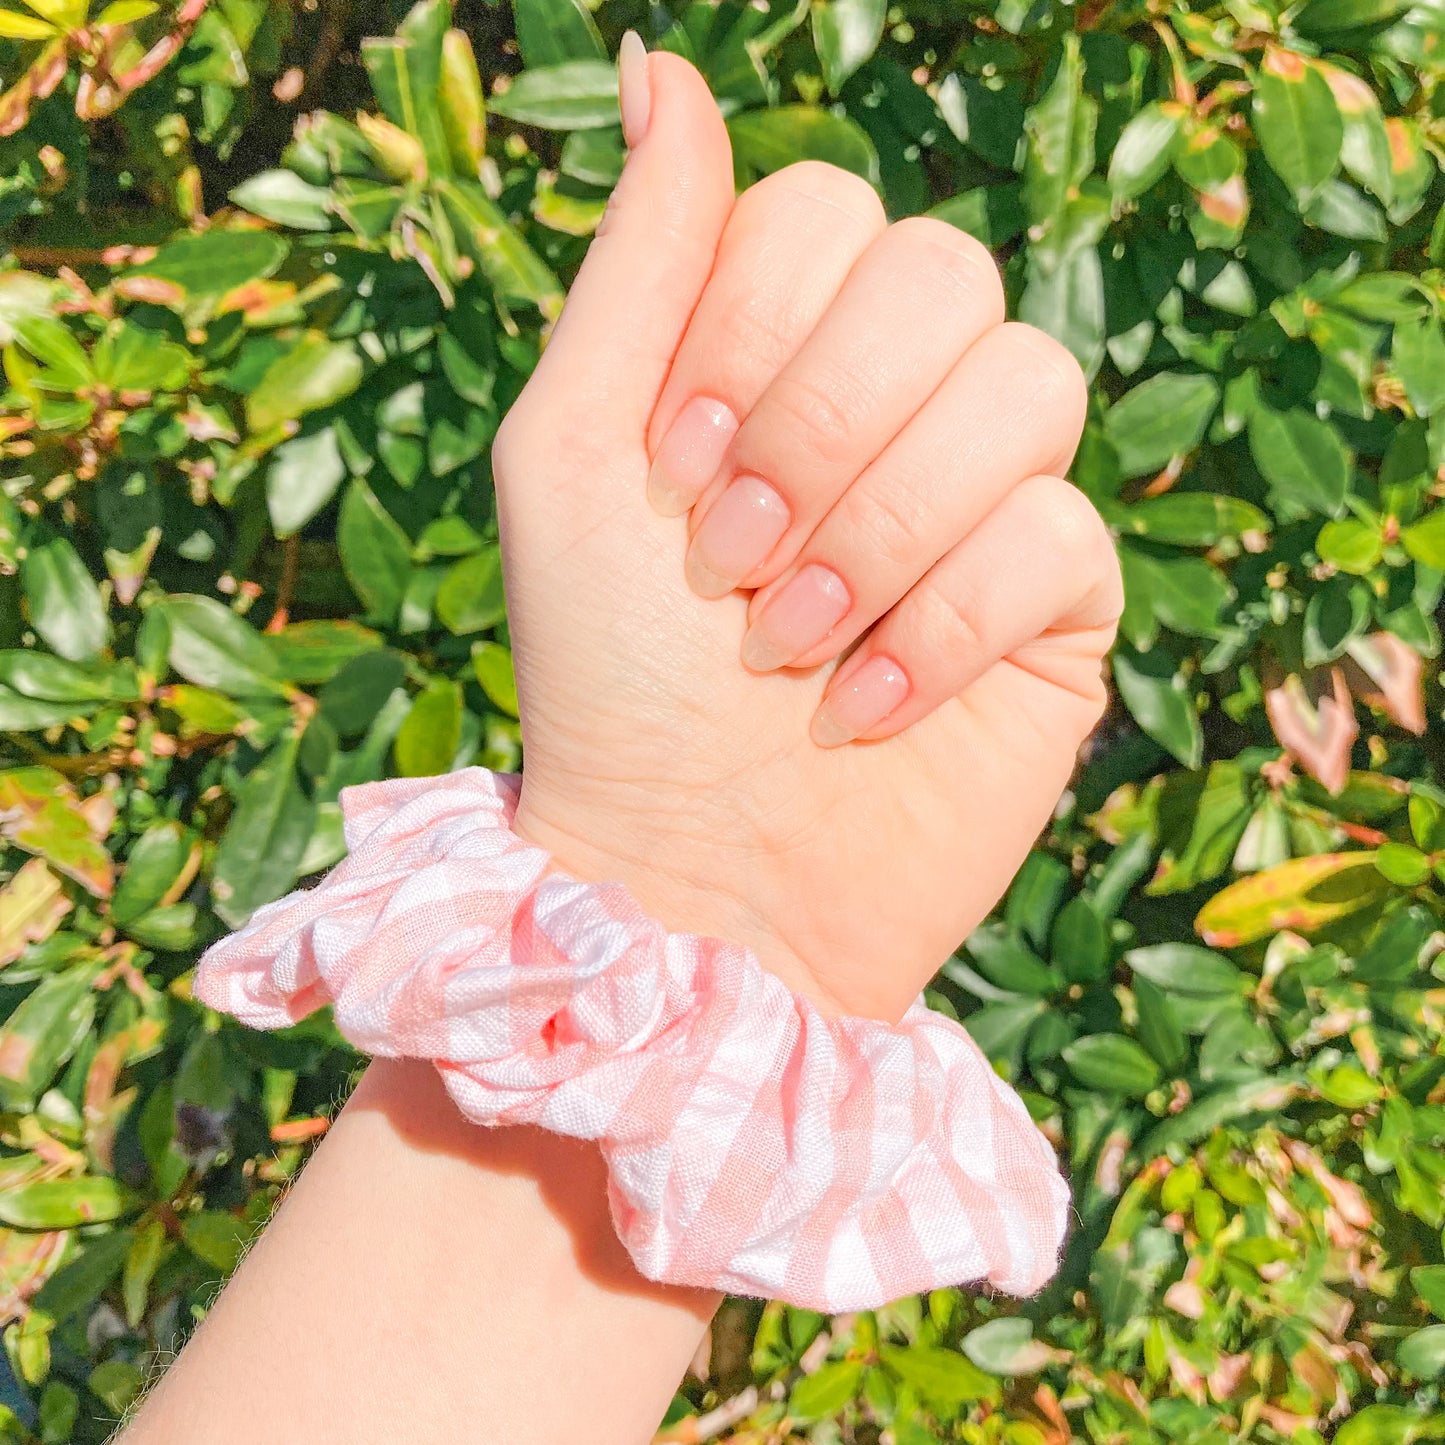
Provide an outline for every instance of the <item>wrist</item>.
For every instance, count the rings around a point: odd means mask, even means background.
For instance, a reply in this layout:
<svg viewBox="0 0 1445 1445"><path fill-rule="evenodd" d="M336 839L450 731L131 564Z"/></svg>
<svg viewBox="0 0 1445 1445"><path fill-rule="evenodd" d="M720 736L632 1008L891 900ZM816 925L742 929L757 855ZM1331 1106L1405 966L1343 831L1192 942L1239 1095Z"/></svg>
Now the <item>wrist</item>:
<svg viewBox="0 0 1445 1445"><path fill-rule="evenodd" d="M743 860L729 859L710 838L693 836L696 827L656 816L626 816L611 806L603 813L570 803L560 808L545 789L525 783L511 827L518 836L550 853L559 869L585 882L617 882L625 886L645 912L671 932L722 938L751 948L763 968L781 978L793 992L808 998L827 1016L884 1014L888 1012L832 993L800 947L779 927L782 907L770 907L769 886L757 855Z"/></svg>

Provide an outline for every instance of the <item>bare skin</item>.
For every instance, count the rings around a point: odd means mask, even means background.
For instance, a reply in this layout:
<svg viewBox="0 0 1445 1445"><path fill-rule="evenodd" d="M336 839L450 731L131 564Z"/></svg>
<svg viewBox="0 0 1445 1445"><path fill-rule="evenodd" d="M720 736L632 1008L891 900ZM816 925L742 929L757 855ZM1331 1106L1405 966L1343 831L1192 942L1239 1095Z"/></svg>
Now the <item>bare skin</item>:
<svg viewBox="0 0 1445 1445"><path fill-rule="evenodd" d="M621 880L671 929L732 937L829 1011L895 1018L1000 894L1053 806L1105 698L1099 674L1122 599L1109 535L1079 493L1063 482L1084 418L1083 378L1055 342L1004 320L988 254L950 228L916 220L887 228L875 195L857 179L818 165L789 168L735 200L726 132L703 82L683 60L628 50L623 63L623 120L632 152L611 209L537 373L508 418L494 456L527 760L517 827L579 878ZM703 1333L717 1297L642 1281L613 1236L596 1149L531 1130L479 1130L459 1118L427 1064L374 1064L262 1239L124 1437L127 1445L225 1445L275 1436L326 1444L467 1439L635 1445L650 1436ZM784 587L811 566L812 602L771 610ZM673 427L688 409L711 427L684 447Z"/></svg>

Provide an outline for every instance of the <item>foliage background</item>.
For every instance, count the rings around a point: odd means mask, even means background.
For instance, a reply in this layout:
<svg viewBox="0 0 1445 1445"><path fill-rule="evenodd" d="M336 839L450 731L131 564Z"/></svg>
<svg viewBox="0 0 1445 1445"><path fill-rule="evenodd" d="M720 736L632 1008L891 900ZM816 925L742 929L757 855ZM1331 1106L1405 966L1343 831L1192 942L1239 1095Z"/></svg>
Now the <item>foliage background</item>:
<svg viewBox="0 0 1445 1445"><path fill-rule="evenodd" d="M1112 665L1116 702L1002 909L945 966L934 991L1020 1085L1072 1170L1078 1221L1059 1282L1027 1303L942 1292L843 1320L732 1300L664 1422L673 1439L852 1441L1400 1442L1445 1438L1445 1081L1441 933L1445 846L1438 614L1445 557L1445 362L1441 0L983 0L812 0L663 6L426 0L407 15L376 0L5 1L0 11L0 346L0 1301L8 1365L0 1432L21 1441L98 1442L200 1315L343 1093L357 1061L322 1020L276 1036L248 1035L193 1003L186 984L198 948L340 855L337 789L362 779L520 760L487 456L497 422L526 377L622 161L611 53L626 25L698 61L728 114L741 184L802 156L832 160L874 180L895 217L931 209L994 247L1017 314L1063 338L1090 373L1095 403L1074 476L1116 529L1130 603Z"/></svg>

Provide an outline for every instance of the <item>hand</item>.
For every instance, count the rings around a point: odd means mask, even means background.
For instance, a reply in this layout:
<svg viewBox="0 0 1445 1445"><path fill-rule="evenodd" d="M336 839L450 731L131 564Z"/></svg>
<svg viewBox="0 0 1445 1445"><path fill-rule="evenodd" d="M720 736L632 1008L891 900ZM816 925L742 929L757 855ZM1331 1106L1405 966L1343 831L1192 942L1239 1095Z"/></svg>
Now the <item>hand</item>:
<svg viewBox="0 0 1445 1445"><path fill-rule="evenodd" d="M792 165L734 200L728 136L703 80L679 57L624 49L622 111L632 154L540 367L506 419L493 456L527 760L516 827L580 877L620 879L670 928L733 938L829 1011L895 1018L1000 895L1058 798L1106 698L1100 672L1123 600L1111 539L1085 497L1059 477L1075 451L1087 401L1083 379L1068 352L1038 331L1003 322L1001 285L986 249L946 224L918 217L887 227L877 195L860 179L821 164Z"/></svg>

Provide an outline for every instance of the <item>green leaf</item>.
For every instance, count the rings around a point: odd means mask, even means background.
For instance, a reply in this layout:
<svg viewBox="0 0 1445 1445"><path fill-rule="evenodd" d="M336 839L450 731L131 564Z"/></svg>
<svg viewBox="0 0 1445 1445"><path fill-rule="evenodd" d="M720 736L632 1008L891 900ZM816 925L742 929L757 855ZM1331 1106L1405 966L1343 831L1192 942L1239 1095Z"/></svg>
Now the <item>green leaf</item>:
<svg viewBox="0 0 1445 1445"><path fill-rule="evenodd" d="M244 779L236 795L236 808L216 850L211 888L216 913L232 928L241 928L257 908L284 895L296 883L298 868L315 824L315 805L302 789L295 769L301 734L290 728Z"/></svg>
<svg viewBox="0 0 1445 1445"><path fill-rule="evenodd" d="M1023 231L1026 221L1021 198L1021 187L1016 183L1004 183L999 185L979 186L944 200L926 213L931 216L945 221L973 236L991 249L1002 247Z"/></svg>
<svg viewBox="0 0 1445 1445"><path fill-rule="evenodd" d="M52 40L60 33L56 26L34 16L28 16L13 10L0 9L0 37L23 41L32 40Z"/></svg>
<svg viewBox="0 0 1445 1445"><path fill-rule="evenodd" d="M858 1361L838 1360L826 1363L813 1373L802 1377L794 1387L788 1399L788 1412L790 1417L806 1420L832 1416L842 1409L857 1393L862 1380L863 1366Z"/></svg>
<svg viewBox="0 0 1445 1445"><path fill-rule="evenodd" d="M20 564L20 579L32 628L55 653L73 662L95 658L108 643L110 628L105 606L99 589L72 543L65 536L52 536L30 547Z"/></svg>
<svg viewBox="0 0 1445 1445"><path fill-rule="evenodd" d="M44 370L36 379L37 384L48 390L70 393L94 383L95 373L90 358L66 325L52 316L28 314L17 318L11 323L17 342L41 364Z"/></svg>
<svg viewBox="0 0 1445 1445"><path fill-rule="evenodd" d="M256 173L229 191L229 198L236 205L254 214L292 229L307 231L328 231L333 225L330 188L308 183L291 170L277 169Z"/></svg>
<svg viewBox="0 0 1445 1445"><path fill-rule="evenodd" d="M299 531L326 506L347 474L334 427L328 425L295 437L277 446L271 454L266 476L267 505L273 529L278 537L285 538Z"/></svg>
<svg viewBox="0 0 1445 1445"><path fill-rule="evenodd" d="M1104 924L1088 898L1078 894L1061 911L1053 928L1050 947L1051 959L1070 983L1092 983L1106 978L1109 968L1109 938Z"/></svg>
<svg viewBox="0 0 1445 1445"><path fill-rule="evenodd" d="M394 622L412 572L410 540L360 478L352 480L340 508L337 538L342 567L350 584L373 618L386 623Z"/></svg>
<svg viewBox="0 0 1445 1445"><path fill-rule="evenodd" d="M1401 540L1405 549L1410 556L1430 567L1445 570L1445 506L1437 504L1425 517L1403 529Z"/></svg>
<svg viewBox="0 0 1445 1445"><path fill-rule="evenodd" d="M1445 1264L1414 1267L1410 1271L1411 1282L1418 1296L1438 1318L1445 1319Z"/></svg>
<svg viewBox="0 0 1445 1445"><path fill-rule="evenodd" d="M728 125L736 163L752 173L765 176L800 160L823 161L854 173L876 185L878 180L878 157L868 136L854 120L825 109L803 105L786 105L771 109L747 111L729 118Z"/></svg>
<svg viewBox="0 0 1445 1445"><path fill-rule="evenodd" d="M474 644L472 651L473 670L480 685L490 701L502 711L514 718L519 716L518 700L511 652L505 647L491 640Z"/></svg>
<svg viewBox="0 0 1445 1445"><path fill-rule="evenodd" d="M325 683L353 658L382 647L382 640L379 634L355 621L340 619L315 619L291 624L266 638L286 681L306 685Z"/></svg>
<svg viewBox="0 0 1445 1445"><path fill-rule="evenodd" d="M450 173L450 156L438 102L441 84L443 37L451 22L451 6L448 0L422 0L411 7L394 37L363 39L360 55L386 119L420 143L429 176L438 177Z"/></svg>
<svg viewBox="0 0 1445 1445"><path fill-rule="evenodd" d="M39 857L97 897L107 898L112 890L113 872L110 857L95 835L104 829L94 830L64 777L50 768L37 766L0 770L0 838L27 852Z"/></svg>
<svg viewBox="0 0 1445 1445"><path fill-rule="evenodd" d="M1012 928L994 921L979 926L967 939L967 950L986 979L996 987L1010 992L1049 995L1060 987L1060 977L1032 952Z"/></svg>
<svg viewBox="0 0 1445 1445"><path fill-rule="evenodd" d="M1331 88L1321 73L1297 54L1273 46L1266 51L1263 65L1256 75L1253 102L1253 126L1261 148L1271 167L1302 201L1321 186L1337 170L1344 133L1343 122Z"/></svg>
<svg viewBox="0 0 1445 1445"><path fill-rule="evenodd" d="M887 8L886 0L815 0L811 9L813 42L830 94L837 96L844 84L875 52L882 37Z"/></svg>
<svg viewBox="0 0 1445 1445"><path fill-rule="evenodd" d="M435 603L436 615L451 632L459 635L486 630L506 616L500 551L495 545L455 562L447 573L437 593Z"/></svg>
<svg viewBox="0 0 1445 1445"><path fill-rule="evenodd" d="M448 772L460 742L463 707L460 690L454 682L437 679L417 695L397 735L394 748L397 767L401 775L407 777L424 777Z"/></svg>
<svg viewBox="0 0 1445 1445"><path fill-rule="evenodd" d="M1063 48L1051 84L1025 117L1024 128L1029 142L1024 171L1024 199L1030 219L1037 226L1057 222L1072 191L1091 173L1094 163L1094 137L1098 114L1098 103L1083 90L1084 62L1078 36L1070 30L1063 36Z"/></svg>
<svg viewBox="0 0 1445 1445"><path fill-rule="evenodd" d="M618 123L618 91L616 67L608 60L578 59L538 68L529 68L514 78L504 91L494 92L490 100L490 111L514 121L544 129L565 131L613 126Z"/></svg>
<svg viewBox="0 0 1445 1445"><path fill-rule="evenodd" d="M1167 994L1140 975L1132 981L1137 1013L1136 1031L1140 1040L1166 1073L1173 1074L1182 1068L1188 1057L1188 1041L1177 1013Z"/></svg>
<svg viewBox="0 0 1445 1445"><path fill-rule="evenodd" d="M343 737L358 735L365 731L404 679L405 665L402 656L388 649L355 656L322 688L318 700L321 712Z"/></svg>
<svg viewBox="0 0 1445 1445"><path fill-rule="evenodd" d="M1124 955L1124 960L1133 971L1168 993L1205 997L1228 997L1244 993L1250 984L1250 978L1220 954L1192 943L1170 942L1133 949Z"/></svg>
<svg viewBox="0 0 1445 1445"><path fill-rule="evenodd" d="M1259 469L1278 497L1311 511L1328 516L1338 513L1349 489L1352 462L1349 452L1333 427L1302 407L1283 412L1260 406L1251 415L1248 432L1250 451Z"/></svg>
<svg viewBox="0 0 1445 1445"><path fill-rule="evenodd" d="M203 233L181 235L163 245L153 259L133 269L129 275L149 276L174 283L190 296L218 297L244 284L271 276L280 266L290 250L284 238L269 231L214 228Z"/></svg>
<svg viewBox="0 0 1445 1445"><path fill-rule="evenodd" d="M976 1401L996 1402L1000 1396L999 1383L961 1354L940 1347L917 1344L907 1347L884 1343L879 1348L880 1361L897 1377L914 1388L925 1402L933 1407L951 1411Z"/></svg>
<svg viewBox="0 0 1445 1445"><path fill-rule="evenodd" d="M147 1311L150 1287L166 1244L166 1232L164 1224L158 1219L152 1217L136 1228L128 1253L122 1279L122 1296L125 1307L127 1322L133 1330L138 1328Z"/></svg>
<svg viewBox="0 0 1445 1445"><path fill-rule="evenodd" d="M1078 1039L1063 1050L1064 1061L1078 1080L1088 1087L1132 1097L1143 1097L1159 1083L1160 1067L1149 1054L1131 1039L1118 1034L1100 1033Z"/></svg>
<svg viewBox="0 0 1445 1445"><path fill-rule="evenodd" d="M1106 333L1104 280L1098 250L1090 245L1075 252L1059 266L1045 271L1029 251L1026 286L1019 302L1018 319L1053 336L1071 352L1087 376L1092 378L1103 359Z"/></svg>
<svg viewBox="0 0 1445 1445"><path fill-rule="evenodd" d="M351 342L334 342L320 333L309 333L272 361L246 400L247 423L253 431L264 432L298 418L311 411L330 406L350 395L360 383L364 369L361 354Z"/></svg>
<svg viewBox="0 0 1445 1445"><path fill-rule="evenodd" d="M1395 1349L1395 1361L1400 1368L1419 1379L1433 1378L1445 1371L1445 1324L1437 1324L1415 1331L1400 1340Z"/></svg>
<svg viewBox="0 0 1445 1445"><path fill-rule="evenodd" d="M1376 865L1382 876L1399 887L1414 888L1424 883L1431 876L1431 863L1429 857L1419 849L1410 844L1392 841L1381 844L1376 856Z"/></svg>
<svg viewBox="0 0 1445 1445"><path fill-rule="evenodd" d="M1022 1316L1007 1316L991 1320L971 1330L962 1340L962 1348L971 1361L990 1374L1008 1377L1036 1372L1045 1366L1066 1357L1063 1352L1054 1349L1043 1342L1033 1338L1033 1322Z"/></svg>
<svg viewBox="0 0 1445 1445"><path fill-rule="evenodd" d="M1320 666L1334 661L1341 656L1352 641L1364 633L1371 620L1371 598L1367 585L1342 577L1328 579L1311 597L1305 612L1303 639L1303 655L1306 666Z"/></svg>
<svg viewBox="0 0 1445 1445"><path fill-rule="evenodd" d="M463 30L451 29L443 37L441 86L438 96L440 115L453 171L460 177L476 179L485 158L486 122L484 97L476 58L469 39Z"/></svg>
<svg viewBox="0 0 1445 1445"><path fill-rule="evenodd" d="M122 928L164 903L176 901L167 896L185 887L200 860L200 841L178 821L164 820L151 825L131 847L112 899L111 920Z"/></svg>
<svg viewBox="0 0 1445 1445"><path fill-rule="evenodd" d="M182 1223L181 1232L184 1243L197 1257L224 1275L233 1272L253 1231L252 1226L245 1220L219 1210L206 1210L186 1216Z"/></svg>
<svg viewBox="0 0 1445 1445"><path fill-rule="evenodd" d="M1380 528L1353 517L1326 522L1316 538L1315 549L1320 559L1346 573L1362 576L1368 575L1379 561L1383 551L1383 540Z"/></svg>
<svg viewBox="0 0 1445 1445"><path fill-rule="evenodd" d="M1394 370L1404 385L1411 404L1419 416L1429 416L1445 403L1445 332L1438 317L1431 315L1419 320L1398 322L1394 329L1391 357Z"/></svg>
<svg viewBox="0 0 1445 1445"><path fill-rule="evenodd" d="M115 1219L131 1206L132 1198L124 1186L112 1177L84 1176L75 1178L35 1181L0 1193L0 1221L13 1227L29 1229L68 1229Z"/></svg>
<svg viewBox="0 0 1445 1445"><path fill-rule="evenodd" d="M1329 36L1335 33L1386 24L1411 8L1412 0L1310 0L1293 20L1294 27L1303 34L1311 36Z"/></svg>
<svg viewBox="0 0 1445 1445"><path fill-rule="evenodd" d="M138 680L131 664L81 664L43 653L21 649L0 651L0 683L23 697L81 703L117 700L132 701L139 699Z"/></svg>
<svg viewBox="0 0 1445 1445"><path fill-rule="evenodd" d="M1171 491L1159 496L1147 497L1126 507L1114 505L1104 508L1106 520L1120 533L1145 537L1157 542L1188 546L1212 546L1226 538L1236 538L1248 533L1268 534L1272 525L1269 516L1259 508L1240 498L1216 493Z"/></svg>
<svg viewBox="0 0 1445 1445"><path fill-rule="evenodd" d="M1134 388L1110 407L1104 418L1105 433L1118 454L1119 464L1125 476L1135 476L1160 469L1175 457L1186 455L1200 442L1217 405L1220 390L1214 378L1203 374L1162 372Z"/></svg>
<svg viewBox="0 0 1445 1445"><path fill-rule="evenodd" d="M515 0L513 14L518 44L526 71L532 71L557 66L572 61L606 61L607 50L589 11L579 0Z"/></svg>
<svg viewBox="0 0 1445 1445"><path fill-rule="evenodd" d="M279 663L267 640L247 622L215 599L198 595L173 595L158 603L170 627L169 661L174 670L193 683L236 697L285 695L286 690Z"/></svg>
<svg viewBox="0 0 1445 1445"><path fill-rule="evenodd" d="M108 329L96 345L92 358L97 380L116 391L146 392L182 389L188 380L191 364L191 354L182 346L166 340L161 333L138 326L122 323Z"/></svg>
<svg viewBox="0 0 1445 1445"><path fill-rule="evenodd" d="M500 300L535 305L545 317L554 318L561 310L562 289L555 275L524 240L478 183L446 182L437 186L437 193L454 230L457 247L477 265Z"/></svg>
<svg viewBox="0 0 1445 1445"><path fill-rule="evenodd" d="M1169 168L1180 137L1184 109L1175 102L1151 102L1136 113L1120 133L1108 167L1108 181L1116 202L1135 198L1152 188Z"/></svg>
<svg viewBox="0 0 1445 1445"><path fill-rule="evenodd" d="M13 1111L27 1113L88 1034L95 1014L96 996L92 987L100 969L100 964L89 959L43 979L13 1011L0 1029L0 1102ZM6 1213L0 1201L0 1220L12 1224L20 1222ZM0 1190L1 1202L7 1191Z"/></svg>
<svg viewBox="0 0 1445 1445"><path fill-rule="evenodd" d="M1188 768L1198 767L1203 757L1203 737L1192 692L1172 658L1157 648L1143 654L1122 645L1114 653L1112 662L1115 681L1126 706L1144 731Z"/></svg>

